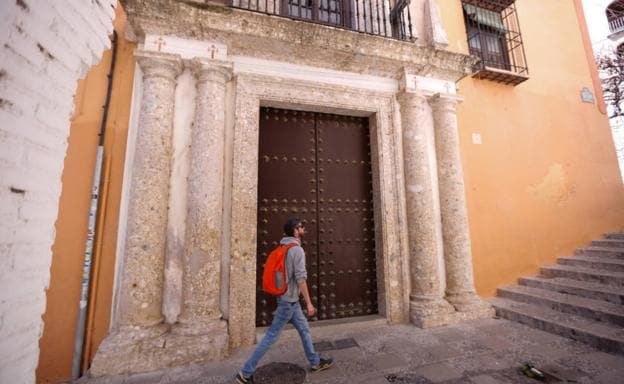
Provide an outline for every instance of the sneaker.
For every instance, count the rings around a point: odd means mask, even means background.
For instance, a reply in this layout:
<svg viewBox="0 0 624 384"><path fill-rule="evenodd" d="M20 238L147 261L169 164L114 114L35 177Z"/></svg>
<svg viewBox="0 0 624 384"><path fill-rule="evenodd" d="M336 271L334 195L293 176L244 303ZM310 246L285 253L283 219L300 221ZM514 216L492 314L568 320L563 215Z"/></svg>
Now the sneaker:
<svg viewBox="0 0 624 384"><path fill-rule="evenodd" d="M236 376L236 382L240 384L254 384L253 379L250 375L250 377L245 377L240 371Z"/></svg>
<svg viewBox="0 0 624 384"><path fill-rule="evenodd" d="M329 368L333 366L334 362L332 358L321 358L319 364L313 367L311 367L311 371L314 372L319 372Z"/></svg>

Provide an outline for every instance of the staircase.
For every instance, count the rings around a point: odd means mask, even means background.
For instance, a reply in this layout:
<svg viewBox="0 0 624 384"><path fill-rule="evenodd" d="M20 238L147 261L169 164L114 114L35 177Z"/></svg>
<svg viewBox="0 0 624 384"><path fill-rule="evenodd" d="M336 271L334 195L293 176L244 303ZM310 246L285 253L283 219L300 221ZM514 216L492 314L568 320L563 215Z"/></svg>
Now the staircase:
<svg viewBox="0 0 624 384"><path fill-rule="evenodd" d="M580 341L602 350L615 353L624 354L624 233L609 233L601 240L595 240L589 247L577 249L575 256L560 257L556 265L542 267L539 276L519 278L519 285L498 289L498 297L490 300L498 316L515 321L549 332Z"/></svg>

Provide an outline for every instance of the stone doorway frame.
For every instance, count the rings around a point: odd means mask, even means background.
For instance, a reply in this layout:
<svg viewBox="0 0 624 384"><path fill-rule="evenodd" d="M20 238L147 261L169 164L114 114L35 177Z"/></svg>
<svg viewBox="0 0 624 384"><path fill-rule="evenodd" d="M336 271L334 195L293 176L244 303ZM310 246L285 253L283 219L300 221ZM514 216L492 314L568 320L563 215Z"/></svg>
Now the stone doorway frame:
<svg viewBox="0 0 624 384"><path fill-rule="evenodd" d="M392 323L409 321L409 261L407 249L407 228L405 220L402 143L401 138L399 107L394 92L376 91L347 86L245 73L237 73L234 80L235 101L231 113L233 123L231 208L228 322L230 348L255 344L256 246L259 125L259 107L271 107L368 117L370 132L376 242L377 274L379 314Z"/></svg>

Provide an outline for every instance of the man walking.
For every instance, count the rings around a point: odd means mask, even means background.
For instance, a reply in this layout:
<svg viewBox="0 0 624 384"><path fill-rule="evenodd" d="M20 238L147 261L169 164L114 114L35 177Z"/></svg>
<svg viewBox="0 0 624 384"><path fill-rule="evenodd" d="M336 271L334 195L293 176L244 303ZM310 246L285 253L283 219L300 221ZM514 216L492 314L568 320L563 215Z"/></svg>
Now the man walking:
<svg viewBox="0 0 624 384"><path fill-rule="evenodd" d="M325 370L333 365L333 360L322 358L314 350L310 329L299 302L299 297L302 293L306 304L308 316L312 317L317 312L311 301L307 285L307 273L305 265L305 254L301 244L302 238L305 233L305 227L299 219L290 219L285 223L284 228L285 237L281 239L280 244L284 245L295 243L297 244L288 249L285 262L287 285L288 289L283 295L279 296L277 301L278 305L271 325L264 337L236 377L237 382L241 384L253 383L253 373L261 359L271 346L278 338L283 328L288 322L292 323L300 336L307 359L313 372Z"/></svg>

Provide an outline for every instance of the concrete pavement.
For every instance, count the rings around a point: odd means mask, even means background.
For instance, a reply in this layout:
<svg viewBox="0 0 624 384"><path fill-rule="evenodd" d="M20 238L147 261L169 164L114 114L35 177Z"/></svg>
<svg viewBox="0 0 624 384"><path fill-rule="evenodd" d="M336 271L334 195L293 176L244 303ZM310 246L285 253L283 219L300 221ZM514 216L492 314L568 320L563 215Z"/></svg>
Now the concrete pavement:
<svg viewBox="0 0 624 384"><path fill-rule="evenodd" d="M275 373L275 362L292 363L306 369L305 383L326 384L360 383L365 384L426 384L430 383L519 384L540 382L520 374L519 368L528 361L561 379L567 379L577 383L610 384L624 384L624 356L602 352L584 344L502 319L492 319L468 322L452 326L423 330L408 324L388 325L380 317L366 317L361 320L332 324L313 323L312 332L314 340L321 355L331 355L336 361L334 367L322 372L310 373L295 329L286 329L279 340L260 363L260 368L265 370L264 381L273 384L292 381L297 375L291 372L290 379L266 376ZM91 379L83 378L78 383L85 384L218 384L233 383L234 375L252 351L253 347L237 349L224 361L206 363L142 374ZM564 382L551 377L549 382Z"/></svg>

